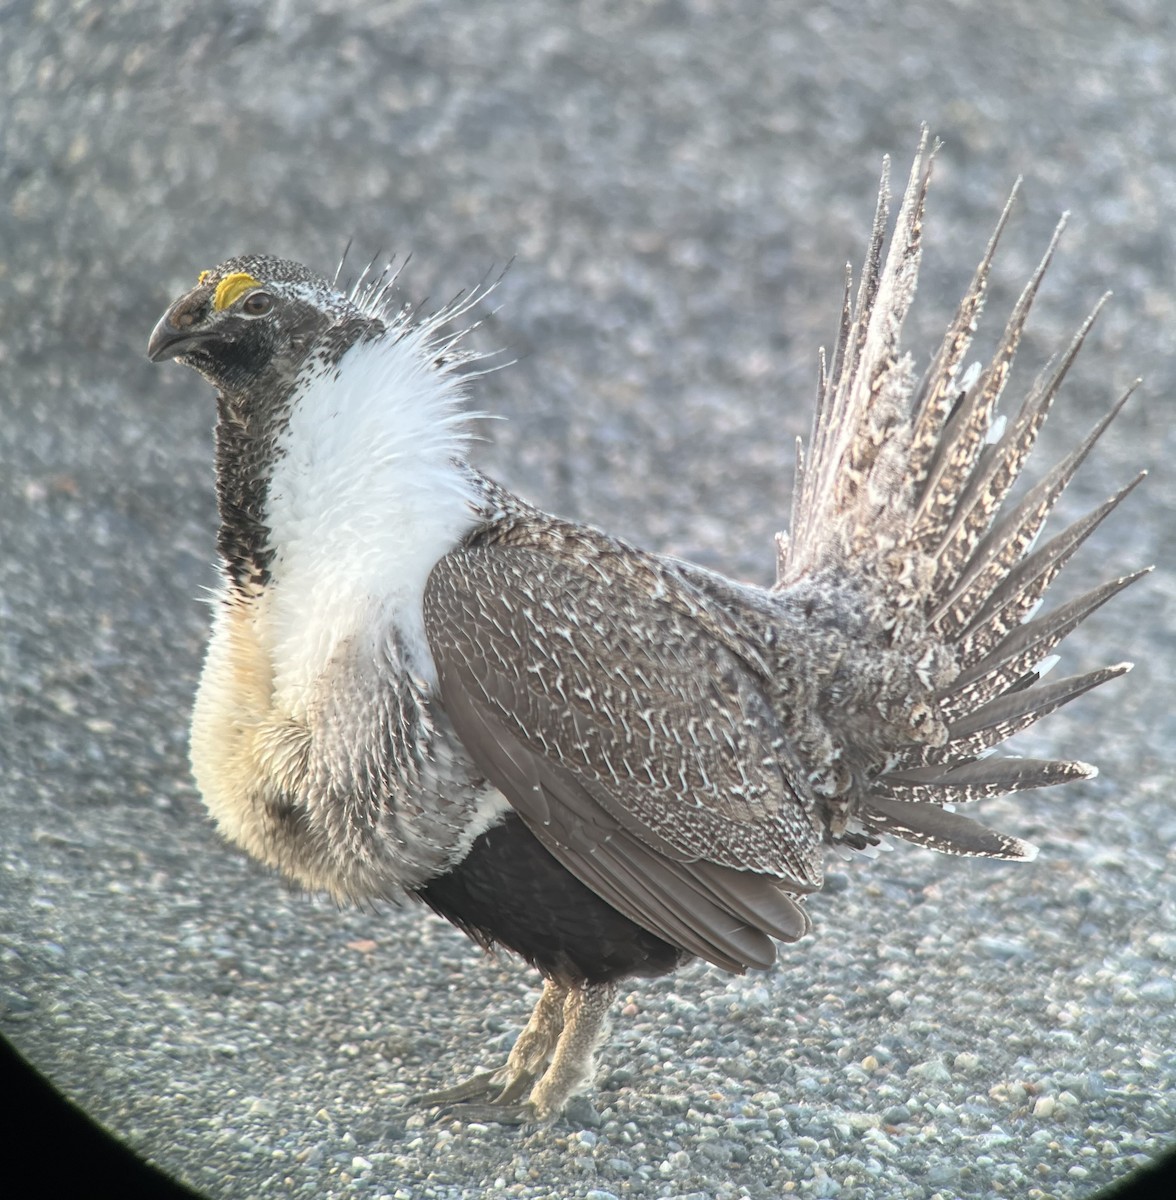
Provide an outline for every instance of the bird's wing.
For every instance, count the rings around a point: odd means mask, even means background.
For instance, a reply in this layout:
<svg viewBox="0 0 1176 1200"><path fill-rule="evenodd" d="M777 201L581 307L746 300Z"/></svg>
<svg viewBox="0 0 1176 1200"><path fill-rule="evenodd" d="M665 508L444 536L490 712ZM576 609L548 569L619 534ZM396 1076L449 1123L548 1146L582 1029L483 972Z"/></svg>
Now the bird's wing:
<svg viewBox="0 0 1176 1200"><path fill-rule="evenodd" d="M468 752L555 858L609 903L658 936L729 969L770 963L775 954L765 934L793 941L808 929L804 912L779 889L806 892L820 885L819 834L794 772L783 769L791 759L753 668L720 637L703 628L682 583L650 567L649 557L606 552L555 556L536 546L472 543L446 555L431 573L424 597L425 630L435 660L442 702Z"/></svg>

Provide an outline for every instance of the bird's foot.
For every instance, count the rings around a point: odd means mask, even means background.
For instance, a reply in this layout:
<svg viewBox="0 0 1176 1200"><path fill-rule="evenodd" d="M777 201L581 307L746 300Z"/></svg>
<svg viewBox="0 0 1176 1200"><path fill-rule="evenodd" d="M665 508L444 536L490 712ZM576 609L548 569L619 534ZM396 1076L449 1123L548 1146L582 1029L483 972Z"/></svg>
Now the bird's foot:
<svg viewBox="0 0 1176 1200"><path fill-rule="evenodd" d="M575 1094L591 1079L594 1052L609 1005L616 992L615 983L575 988L548 982L526 1028L517 1040L505 1065L497 1071L481 1073L451 1088L422 1095L415 1103L440 1110L438 1115L503 1124L543 1126L559 1117Z"/></svg>
<svg viewBox="0 0 1176 1200"><path fill-rule="evenodd" d="M496 1071L480 1073L454 1087L418 1096L414 1102L427 1108L439 1108L446 1114L454 1112L458 1106L479 1107L492 1113L508 1110L524 1097L547 1068L564 1027L564 1008L569 988L548 980L526 1027L517 1040L505 1064ZM525 1114L522 1120L507 1121L499 1117L485 1117L505 1123L521 1123L526 1120Z"/></svg>
<svg viewBox="0 0 1176 1200"><path fill-rule="evenodd" d="M486 1103L452 1103L443 1107L438 1116L458 1120L464 1123L476 1122L480 1123L539 1128L553 1120L557 1114L552 1114L546 1118L541 1118L532 1103L501 1104L493 1101Z"/></svg>
<svg viewBox="0 0 1176 1200"><path fill-rule="evenodd" d="M524 1071L513 1072L508 1064L496 1071L480 1073L450 1088L424 1094L414 1098L414 1103L426 1108L438 1108L447 1113L458 1107L509 1107L529 1090L536 1077L536 1073ZM480 1106L470 1102L486 1101Z"/></svg>
<svg viewBox="0 0 1176 1200"><path fill-rule="evenodd" d="M523 1099L532 1088L538 1072L526 1071L513 1071L509 1063L498 1071L481 1073L453 1087L417 1097L415 1102L424 1107L437 1109L436 1119L454 1118L464 1122L494 1123L503 1125L541 1127L559 1116L558 1108L541 1110L532 1099Z"/></svg>

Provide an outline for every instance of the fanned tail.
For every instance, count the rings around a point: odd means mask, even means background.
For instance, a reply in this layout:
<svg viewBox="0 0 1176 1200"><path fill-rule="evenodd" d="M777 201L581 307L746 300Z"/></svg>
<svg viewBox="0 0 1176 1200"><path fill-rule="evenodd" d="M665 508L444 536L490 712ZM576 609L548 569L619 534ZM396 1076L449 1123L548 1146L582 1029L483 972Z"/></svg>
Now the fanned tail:
<svg viewBox="0 0 1176 1200"><path fill-rule="evenodd" d="M1052 652L1087 616L1147 571L1103 582L1044 615L1036 615L1047 590L1074 552L1143 477L1143 473L1091 512L1038 547L1045 521L1083 460L1132 393L1124 395L1078 446L1012 505L1005 505L1057 394L1106 298L1101 299L1066 349L1041 373L1009 420L997 411L1028 313L1066 222L1063 216L1038 267L1022 292L988 363L962 370L985 300L991 264L1017 190L1016 186L942 343L920 379L899 338L917 283L925 205L934 154L925 129L887 250L888 168L884 168L870 245L855 296L848 276L840 332L831 360L821 359L817 410L809 445L798 447L791 534L778 536L778 593L830 597L824 623L854 633L844 664L856 680L853 703L845 701L845 686L823 706L836 766L813 765L813 786L824 799L830 841L861 848L887 834L950 853L1026 860L1037 852L1029 844L986 828L948 807L1004 793L1090 778L1096 769L1083 762L988 756L1002 742L1072 699L1130 669L1123 663L1048 684L1041 680L1057 659ZM865 696L885 719L872 725L861 716Z"/></svg>

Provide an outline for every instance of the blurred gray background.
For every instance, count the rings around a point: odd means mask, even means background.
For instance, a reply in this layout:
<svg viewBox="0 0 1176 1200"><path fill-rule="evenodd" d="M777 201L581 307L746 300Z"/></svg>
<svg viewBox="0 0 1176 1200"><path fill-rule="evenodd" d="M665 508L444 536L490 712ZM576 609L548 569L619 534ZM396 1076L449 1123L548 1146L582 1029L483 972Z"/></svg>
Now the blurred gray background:
<svg viewBox="0 0 1176 1200"><path fill-rule="evenodd" d="M651 2L467 4L446 0L358 4L211 0L199 5L46 1L0 5L0 1031L86 1109L139 1151L213 1197L777 1197L1086 1197L1176 1139L1176 809L1173 805L1173 397L1176 393L1176 9L1165 0ZM485 424L481 463L542 505L747 578L771 579L774 531L786 524L794 438L809 422L817 348L835 332L843 262L862 253L883 153L902 181L924 120L945 140L931 201L924 280L907 341L924 362L1018 173L1026 185L997 267L988 323L996 329L1063 209L1073 217L1032 322L1013 388L1023 385L1108 287L1116 294L1065 390L1034 469L1067 448L1137 374L1145 384L1066 497L1062 516L1074 517L1146 465L1153 476L1080 555L1060 591L1153 561L1159 570L1087 624L1064 649L1066 672L1130 657L1137 670L1050 720L1020 745L1098 761L1098 781L990 804L989 820L1043 845L1033 867L954 861L911 850L839 867L812 906L816 931L767 974L732 980L702 966L634 990L605 1049L595 1099L545 1135L422 1121L407 1098L502 1058L533 1002L536 980L516 963L491 961L423 910L348 912L297 895L216 838L187 775L185 731L209 616L200 597L213 579L212 396L196 376L142 355L153 321L201 269L242 250L287 254L329 273L350 238L355 259L412 252L404 292L439 303L513 259L478 339L518 362L476 382L474 404L509 420Z"/></svg>

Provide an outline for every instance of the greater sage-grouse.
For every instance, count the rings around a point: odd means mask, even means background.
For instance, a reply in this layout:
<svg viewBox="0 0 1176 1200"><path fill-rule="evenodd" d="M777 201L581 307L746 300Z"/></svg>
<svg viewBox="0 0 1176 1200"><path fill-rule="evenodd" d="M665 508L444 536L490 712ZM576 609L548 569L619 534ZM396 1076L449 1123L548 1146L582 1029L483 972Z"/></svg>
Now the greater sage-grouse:
<svg viewBox="0 0 1176 1200"><path fill-rule="evenodd" d="M178 359L217 387L216 474L223 583L193 719L191 754L199 789L224 834L299 884L350 902L415 895L483 945L511 948L543 974L543 993L503 1067L424 1101L499 1120L551 1120L591 1077L596 1044L620 979L665 974L695 956L734 973L773 964L777 941L796 942L810 929L803 898L821 887L826 847L866 850L891 837L954 854L1028 860L1036 848L952 811L958 803L1092 776L1085 763L988 756L991 749L1069 700L1128 670L1126 663L1043 684L1059 640L1142 572L1102 583L1044 616L1036 613L1050 581L1137 480L1041 546L1036 538L1059 494L1122 403L1015 505L1004 504L1090 321L1006 420L996 410L1026 316L1058 235L1016 305L988 366L964 366L1005 212L940 346L921 375L898 341L916 283L931 156L924 136L885 257L888 193L885 171L861 282L847 293L835 352L820 364L814 432L798 458L791 530L778 538L776 586L753 587L542 512L469 466L462 411L468 355L445 324L469 310L468 299L431 316L394 305L386 278L343 292L300 265L270 257L236 257L209 271L168 309L150 337L150 359Z"/></svg>

